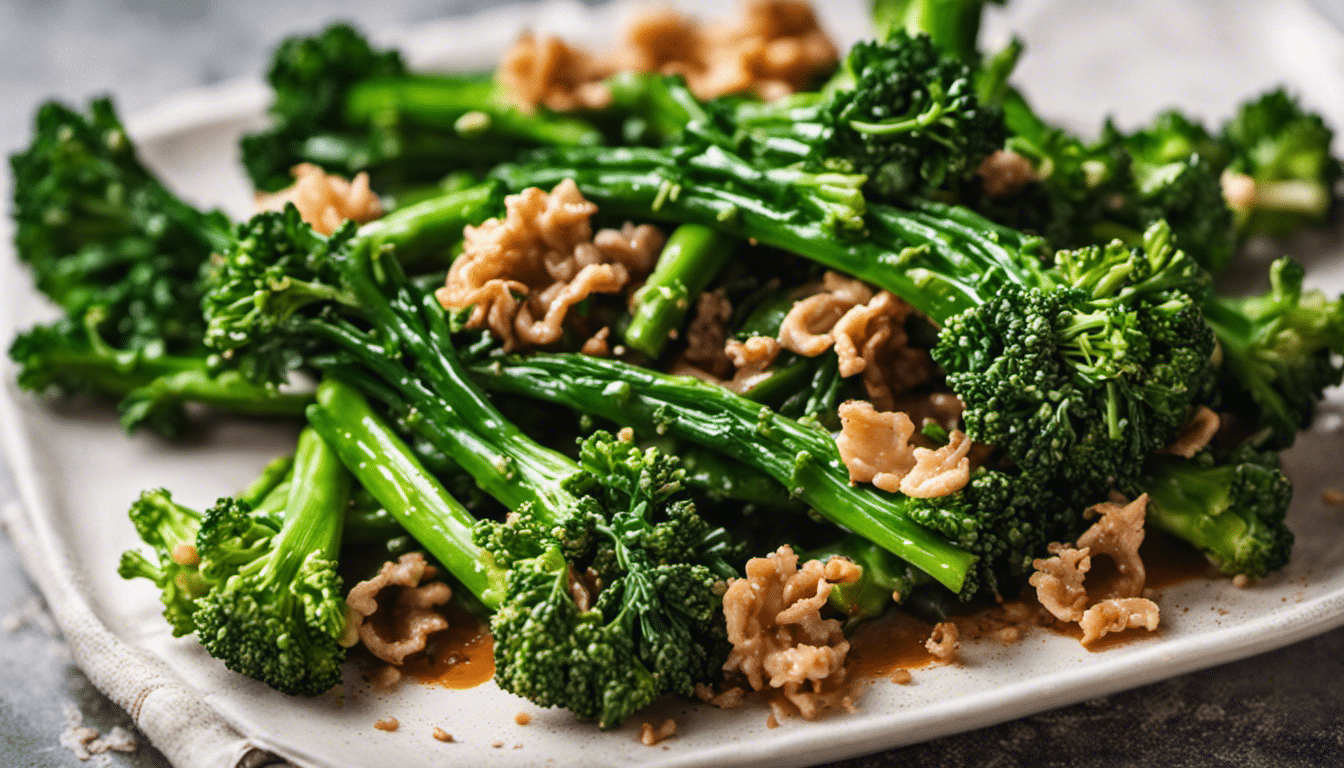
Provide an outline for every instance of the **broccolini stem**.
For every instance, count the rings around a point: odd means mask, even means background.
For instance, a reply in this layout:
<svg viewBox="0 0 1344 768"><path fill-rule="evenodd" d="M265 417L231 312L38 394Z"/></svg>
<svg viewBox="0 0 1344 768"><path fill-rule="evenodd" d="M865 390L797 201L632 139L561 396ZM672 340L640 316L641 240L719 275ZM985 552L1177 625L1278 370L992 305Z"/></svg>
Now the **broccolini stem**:
<svg viewBox="0 0 1344 768"><path fill-rule="evenodd" d="M407 119L416 124L452 132L462 137L501 136L521 139L541 145L595 145L601 143L602 136L593 126L580 119L543 113L526 114L510 104L493 79L424 74L370 79L359 82L351 88L346 104L345 117L352 122L375 123L385 119Z"/></svg>
<svg viewBox="0 0 1344 768"><path fill-rule="evenodd" d="M286 503L283 522L274 544L275 552L302 553L304 557L268 557L257 560L264 563L264 577L279 579L273 583L290 584L310 553L334 561L339 553L343 519L351 489L351 477L327 442L311 426L300 433L294 459L293 474Z"/></svg>
<svg viewBox="0 0 1344 768"><path fill-rule="evenodd" d="M955 591L960 591L975 557L906 518L901 509L908 497L853 487L831 435L785 417L722 388L685 377L675 377L618 362L579 355L541 354L522 359L510 358L476 365L472 370L487 387L557 403L616 422L673 434L680 438L712 448L768 474L828 519L884 547Z"/></svg>
<svg viewBox="0 0 1344 768"><path fill-rule="evenodd" d="M1283 522L1293 494L1291 482L1278 469L1252 461L1210 466L1171 456L1155 456L1133 490L1148 492L1150 501L1146 513L1147 522L1192 544L1213 561L1224 574L1260 577L1283 567L1290 554L1294 536Z"/></svg>
<svg viewBox="0 0 1344 768"><path fill-rule="evenodd" d="M1006 281L1031 285L1040 269L1036 253L1041 241L990 223L969 210L922 201L914 211L851 200L825 178L786 169L762 172L715 146L689 157L648 149L558 149L534 164L501 166L492 173L512 191L532 186L549 188L570 177L604 212L635 219L696 223L736 236L792 252L888 290L938 322L987 300ZM861 236L850 236L844 229L855 224L854 215L865 230Z"/></svg>
<svg viewBox="0 0 1344 768"><path fill-rule="evenodd" d="M486 492L512 509L531 502L541 514L555 521L575 500L561 483L579 469L572 460L535 442L504 417L466 374L455 355L445 315L437 300L405 281L395 257L386 250L361 243L354 246L343 268L349 271L346 282L358 300L359 307L409 362L404 363L355 326L337 319L307 320L302 326L307 334L333 342L358 364L353 367L337 362L338 375L347 375L350 383L373 397L395 395L405 422L469 473ZM385 285L394 286L391 297L385 294Z"/></svg>
<svg viewBox="0 0 1344 768"><path fill-rule="evenodd" d="M157 377L127 393L127 400L120 405L124 414L143 405L182 402L193 402L241 414L260 416L298 416L313 399L309 393L290 393L259 385L234 371L226 371L216 374L209 373L203 358L196 361L196 366L191 369Z"/></svg>
<svg viewBox="0 0 1344 768"><path fill-rule="evenodd" d="M731 256L735 243L732 238L703 225L683 224L672 233L659 256L656 268L634 297L631 321L624 335L627 345L655 358L659 356L671 333L681 327L691 305Z"/></svg>
<svg viewBox="0 0 1344 768"><path fill-rule="evenodd" d="M493 560L472 541L472 530L477 522L423 466L411 450L371 408L363 396L349 386L328 378L318 387L316 404L307 409L312 427L325 437L348 469L380 504L474 595L492 610L498 607L503 596L503 571L493 564Z"/></svg>
<svg viewBox="0 0 1344 768"><path fill-rule="evenodd" d="M271 492L283 484L288 478L292 472L294 461L294 456L283 456L269 462L258 477L241 492L236 496L239 500L246 503L255 509Z"/></svg>
<svg viewBox="0 0 1344 768"><path fill-rule="evenodd" d="M612 98L612 110L638 118L653 139L665 140L679 133L692 120L705 120L705 114L701 105L678 79L658 74L625 71L615 74L604 81Z"/></svg>
<svg viewBox="0 0 1344 768"><path fill-rule="evenodd" d="M443 194L397 210L360 228L358 236L375 248L395 246L398 260L405 266L422 265L428 260L445 264L452 260L447 254L452 245L461 241L464 226L479 224L499 211L501 200L499 185L492 181Z"/></svg>

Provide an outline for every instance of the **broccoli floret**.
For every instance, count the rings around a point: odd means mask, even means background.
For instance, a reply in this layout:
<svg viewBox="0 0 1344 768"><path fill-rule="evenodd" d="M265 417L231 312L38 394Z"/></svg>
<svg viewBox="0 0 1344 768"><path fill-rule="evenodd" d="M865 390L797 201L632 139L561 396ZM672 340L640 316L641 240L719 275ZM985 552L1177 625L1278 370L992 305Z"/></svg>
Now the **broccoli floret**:
<svg viewBox="0 0 1344 768"><path fill-rule="evenodd" d="M949 383L967 405L964 419L971 437L1002 449L1010 460L1025 472L1059 478L1101 497L1115 481L1134 476L1148 454L1168 443L1185 420L1189 409L1213 384L1213 334L1201 318L1196 299L1207 290L1207 275L1172 245L1169 230L1160 221L1145 234L1145 248L1132 250L1118 243L1056 254L1058 263L1044 278L1058 285L1054 289L1008 285L983 304L947 319L932 356L947 372Z"/></svg>
<svg viewBox="0 0 1344 768"><path fill-rule="evenodd" d="M1198 548L1226 574L1261 577L1282 567L1288 560L1294 538L1284 521L1292 495L1292 483L1279 471L1275 453L1215 464L1207 451L1190 460L1169 456L1155 456L1131 490L1148 493L1150 500L1146 515L1147 523L1183 539Z"/></svg>
<svg viewBox="0 0 1344 768"><path fill-rule="evenodd" d="M291 695L316 695L339 683L345 650L338 642L345 629L346 611L341 581L336 572L343 518L350 491L350 477L324 440L310 428L301 433L282 528L270 536L265 522L252 515L250 505L240 501L217 505L208 512L196 540L202 569L213 582L208 593L198 599L194 619L201 644L229 668Z"/></svg>
<svg viewBox="0 0 1344 768"><path fill-rule="evenodd" d="M349 89L363 79L404 75L407 71L398 51L375 51L360 33L348 24L333 24L318 35L286 38L275 51L266 77L274 90L274 101L270 109L272 125L267 131L246 136L241 141L243 163L257 189L273 191L291 184L290 169L301 161L314 160L312 149L322 150L324 143L335 144L345 153L370 155L372 148L339 146L343 142L336 136L346 128L345 104ZM318 162L333 171L351 172L358 169ZM349 161L345 165L360 165Z"/></svg>
<svg viewBox="0 0 1344 768"><path fill-rule="evenodd" d="M1222 138L1231 157L1227 168L1229 188L1242 187L1228 198L1235 212L1238 228L1244 234L1284 234L1305 225L1322 223L1334 203L1342 168L1340 161L1330 154L1333 133L1318 114L1305 111L1295 98L1280 88L1244 104L1223 127Z"/></svg>
<svg viewBox="0 0 1344 768"><path fill-rule="evenodd" d="M1050 541L1070 541L1086 526L1081 512L1090 500L1101 497L1080 488L1064 491L1067 485L1047 482L1030 474L981 467L976 470L965 487L950 496L913 500L908 512L913 520L943 534L950 540L978 557L976 567L982 594L1011 599L1032 569L1032 559L1043 556Z"/></svg>
<svg viewBox="0 0 1344 768"><path fill-rule="evenodd" d="M129 515L142 541L152 547L158 563L152 562L140 551L128 550L122 554L118 570L119 575L124 579L147 578L160 589L164 610L163 614L176 638L190 634L197 629L192 617L198 599L206 593L207 586L199 571L196 538L202 519L201 513L174 502L171 493L163 488L143 492L130 509Z"/></svg>
<svg viewBox="0 0 1344 768"><path fill-rule="evenodd" d="M200 512L174 502L171 493L163 488L143 492L130 508L129 516L141 540L153 549L157 562L151 562L141 551L127 550L121 557L119 573L124 579L147 578L159 588L165 608L164 615L173 629L174 636L183 636L195 631L194 613L197 599L206 594L211 584L211 574L202 571L198 548L203 516ZM252 484L236 497L221 499L217 505L243 504L249 507L256 504L264 526L266 511L287 494L287 479L292 460L284 457L269 464ZM273 523L261 535L269 538L279 527ZM211 518L214 512L206 512L205 519Z"/></svg>
<svg viewBox="0 0 1344 768"><path fill-rule="evenodd" d="M899 200L908 195L924 195L969 176L984 158L1002 146L1006 134L998 108L980 104L975 91L973 73L965 63L940 55L927 35L907 36L902 30L885 43L861 42L852 47L845 64L854 78L853 88L836 91L822 109L822 123L828 128L812 149L810 160L817 165L850 170L867 175L866 193L878 200Z"/></svg>
<svg viewBox="0 0 1344 768"><path fill-rule="evenodd" d="M974 71L963 62L939 52L927 35L909 35L899 30L886 42L860 42L850 50L841 73L820 93L802 94L771 104L742 103L726 111L727 132L738 137L726 145L758 160L764 166L781 166L801 162L814 172L829 170L865 175L864 193L872 200L899 201L912 196L929 195L945 187L957 185L970 176L984 158L1002 146L1006 133L1000 108L981 103L976 93Z"/></svg>
<svg viewBox="0 0 1344 768"><path fill-rule="evenodd" d="M121 398L122 424L130 431L144 425L171 438L184 432L187 422L183 402L200 402L238 412L261 414L297 414L308 398L253 385L236 377L214 377L203 342L204 323L197 306L202 289L200 274L210 255L231 242L230 224L220 212L200 212L175 197L140 163L109 101L95 100L87 117L57 103L47 104L39 111L36 134L29 150L14 156L16 237L20 257L32 266L38 286L63 308L64 318L20 333L10 348L10 356L20 365L19 385L28 390L94 394Z"/></svg>
<svg viewBox="0 0 1344 768"><path fill-rule="evenodd" d="M1099 140L1089 145L1071 134L1035 121L1022 120L1005 146L1032 164L1034 176L1013 193L991 198L976 186L966 185L962 191L972 206L994 220L1043 235L1056 248L1075 248L1117 239L1138 246L1146 229L1161 219L1171 227L1176 244L1207 269L1220 272L1232 258L1237 236L1219 177L1228 153L1200 124L1175 111L1163 112L1151 125L1127 134L1108 121Z"/></svg>
<svg viewBox="0 0 1344 768"><path fill-rule="evenodd" d="M1089 145L1068 133L1035 121L1035 116L1028 113L1027 126L1014 126L1004 146L1031 164L1032 176L1015 192L994 196L987 195L978 176L962 186L961 195L966 203L993 221L1042 236L1056 248L1074 248L1093 244L1117 234L1114 228L1106 235L1097 234L1098 223L1105 221L1117 202L1124 204L1124 182L1128 177L1128 158L1117 146L1100 144ZM1126 225L1119 234L1130 235L1130 228Z"/></svg>
<svg viewBox="0 0 1344 768"><path fill-rule="evenodd" d="M1101 220L1092 226L1095 239L1118 237L1135 243L1137 234L1160 219L1170 224L1176 244L1200 264L1213 273L1221 272L1231 260L1237 242L1232 213L1225 201L1220 176L1228 151L1197 122L1172 109L1159 115L1151 125L1127 134L1106 122L1099 149L1111 147L1126 158L1125 174ZM1134 230L1127 236L1125 228Z"/></svg>
<svg viewBox="0 0 1344 768"><path fill-rule="evenodd" d="M523 508L504 524L484 523L478 541L490 551L497 563L511 567L505 601L490 623L496 642L496 683L543 706L564 706L583 719L597 720L603 728L613 727L663 693L692 694L696 683L709 683L721 677L728 646L715 583L736 573L715 550L702 546L711 531L682 496L683 474L675 459L598 432L581 443L584 471L575 482L588 490L560 527L548 531ZM595 598L579 597L585 590L596 591Z"/></svg>
<svg viewBox="0 0 1344 768"><path fill-rule="evenodd" d="M114 345L134 348L163 343L171 353L199 347L200 319L194 307L200 269L211 253L228 243L230 224L220 212L201 212L178 199L142 165L109 99L94 99L86 116L54 101L39 108L32 145L10 159L14 175L15 240L19 257L32 267L36 285L72 317L79 318L96 306L104 311L100 332Z"/></svg>
<svg viewBox="0 0 1344 768"><path fill-rule="evenodd" d="M1215 331L1222 356L1223 406L1249 423L1255 431L1267 430L1267 447L1284 448L1292 444L1298 430L1307 426L1326 388L1340 384L1344 369L1339 357L1344 354L1344 298L1331 299L1320 290L1303 290L1304 269L1292 259L1282 258L1273 263L1270 270L1271 289L1263 294L1246 297L1212 296L1203 306L1206 319Z"/></svg>

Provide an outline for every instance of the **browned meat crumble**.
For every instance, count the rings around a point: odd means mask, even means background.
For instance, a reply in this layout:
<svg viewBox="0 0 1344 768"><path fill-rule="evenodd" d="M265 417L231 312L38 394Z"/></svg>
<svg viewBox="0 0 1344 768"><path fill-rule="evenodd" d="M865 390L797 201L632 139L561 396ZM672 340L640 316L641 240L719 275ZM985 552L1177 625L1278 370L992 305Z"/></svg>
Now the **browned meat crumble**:
<svg viewBox="0 0 1344 768"><path fill-rule="evenodd" d="M834 272L824 274L822 290L795 303L781 324L778 339L783 348L807 357L814 357L833 347L838 357L841 377L860 375L869 399L878 410L892 410L898 395L926 381L932 376L934 368L927 351L910 346L904 323L913 310L906 302L886 291L876 292L861 282Z"/></svg>
<svg viewBox="0 0 1344 768"><path fill-rule="evenodd" d="M1187 458L1191 458L1202 449L1207 446L1220 429L1221 423L1219 416L1209 408L1201 405L1197 407L1171 444L1162 449L1162 452Z"/></svg>
<svg viewBox="0 0 1344 768"><path fill-rule="evenodd" d="M839 453L849 472L851 483L870 482L884 490L925 498L947 495L965 486L969 479L970 469L969 452L972 443L964 433L954 429L947 444L936 449L917 447L910 442L915 432L914 423L907 414L897 411L879 412L867 401L849 401L838 407L842 428L836 440Z"/></svg>
<svg viewBox="0 0 1344 768"><path fill-rule="evenodd" d="M821 617L833 583L845 583L858 578L862 569L842 558L832 558L828 563L812 560L799 567L798 557L789 546L784 546L770 556L751 559L746 566L746 578L731 580L723 599L729 639L733 647L723 669L728 673L741 673L753 690L775 689L807 719L814 719L827 709L838 707L853 711L854 705L844 661L850 647L838 620Z"/></svg>
<svg viewBox="0 0 1344 768"><path fill-rule="evenodd" d="M662 725L656 728L651 723L647 722L642 724L639 740L644 746L654 746L662 741L675 735L677 730L677 726L674 719L667 719Z"/></svg>
<svg viewBox="0 0 1344 768"><path fill-rule="evenodd" d="M1053 557L1032 561L1035 571L1028 581L1036 590L1039 601L1052 615L1064 622L1078 623L1083 630L1082 644L1090 644L1108 633L1140 627L1155 631L1159 623L1159 608L1152 600L1142 597L1146 574L1138 549L1144 537L1143 525L1148 498L1145 494L1128 503L1107 502L1090 507L1085 514L1099 517L1079 538L1075 548L1054 542L1048 547ZM1118 575L1095 603L1083 582L1091 568L1093 555L1108 555L1115 563Z"/></svg>
<svg viewBox="0 0 1344 768"><path fill-rule="evenodd" d="M466 326L488 328L508 350L552 344L560 339L568 310L594 293L617 294L651 271L665 239L660 231L651 225L625 225L619 230L605 229L594 234L589 221L598 207L585 199L572 180L564 180L549 193L534 187L505 199L506 215L466 229L464 253L452 263L444 285L435 294L446 309L473 308Z"/></svg>
<svg viewBox="0 0 1344 768"><path fill-rule="evenodd" d="M272 194L257 196L257 210L283 210L287 203L293 203L304 221L311 225L315 231L329 236L348 220L363 224L383 216L382 204L370 188L367 173L361 172L349 181L339 175L327 173L317 165L302 162L291 170L296 182L289 187Z"/></svg>
<svg viewBox="0 0 1344 768"><path fill-rule="evenodd" d="M399 665L411 654L424 650L429 635L448 628L448 621L439 609L451 598L451 589L447 584L432 581L436 569L427 563L422 552L403 554L396 563L386 562L376 576L358 584L350 590L347 601L355 620L353 625L359 641L376 657L391 664ZM351 624L347 621L347 634Z"/></svg>
<svg viewBox="0 0 1344 768"><path fill-rule="evenodd" d="M655 72L680 75L697 98L703 100L736 93L754 93L769 100L809 88L818 77L832 70L838 60L838 50L822 30L809 4L801 0L752 0L745 4L742 18L735 24L704 25L671 9L646 10L632 20L619 47L613 55L597 55L549 36L523 35L501 61L498 77L505 91L518 107L530 113L542 107L555 111L603 108L610 103L611 93L602 80L618 71Z"/></svg>

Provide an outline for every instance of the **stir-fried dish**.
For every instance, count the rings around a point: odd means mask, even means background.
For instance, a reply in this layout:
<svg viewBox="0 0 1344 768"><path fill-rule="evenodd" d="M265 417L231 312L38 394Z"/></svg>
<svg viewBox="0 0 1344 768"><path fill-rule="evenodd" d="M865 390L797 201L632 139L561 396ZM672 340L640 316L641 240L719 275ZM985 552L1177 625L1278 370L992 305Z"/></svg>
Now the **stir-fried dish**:
<svg viewBox="0 0 1344 768"><path fill-rule="evenodd" d="M1341 164L1330 154L1331 130L1283 89L1250 99L1219 127L1173 110L1132 132L1106 122L1088 139L1043 120L1010 81L1022 44L984 51L978 39L982 1L876 0L877 37L838 52L804 1L749 0L736 21L711 27L666 10L638 16L611 51L590 51L551 37L525 33L492 74L417 73L345 24L283 42L271 63L269 127L240 143L259 211L244 222L186 204L141 163L109 100L41 107L31 147L13 157L17 254L64 316L21 333L9 348L25 390L94 394L117 402L125 429L189 436L199 407L306 424L291 455L276 459L252 485L202 511L180 505L167 488L144 491L129 516L147 549L125 552L120 574L154 582L174 635L190 635L231 669L295 696L316 696L339 684L348 654L377 660L376 680L396 681L462 616L488 617L498 687L611 729L666 693L730 707L763 690L780 717L861 707L847 658L856 627L896 610L937 622L926 644L933 658L955 658L957 610L1030 596L1049 620L1078 626L1083 643L1160 625L1138 546L1154 530L1186 542L1242 587L1285 566L1294 540L1284 518L1293 490L1277 461L1344 369L1344 300L1303 288L1304 268L1286 256L1269 266L1266 293L1225 296L1214 284L1227 271L1262 269L1237 254L1247 241L1322 225L1337 208ZM676 732L671 723L644 727L646 744ZM1105 558L1115 575L1090 583L1094 561Z"/></svg>

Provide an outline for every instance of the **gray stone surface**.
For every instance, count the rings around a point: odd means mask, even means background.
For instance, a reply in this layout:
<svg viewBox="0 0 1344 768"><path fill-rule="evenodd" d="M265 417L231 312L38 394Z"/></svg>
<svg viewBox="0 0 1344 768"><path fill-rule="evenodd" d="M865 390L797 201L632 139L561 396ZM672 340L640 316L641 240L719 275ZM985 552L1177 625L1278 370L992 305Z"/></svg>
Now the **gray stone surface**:
<svg viewBox="0 0 1344 768"><path fill-rule="evenodd" d="M1252 659L994 727L837 764L833 768L969 765L1044 768L1056 766L1344 766L1344 629L1308 641ZM370 29L397 26L489 5L483 0L394 0L382 3L245 0L3 0L0 4L0 151L11 152L26 140L30 116L41 100L54 95L74 102L104 91L115 94L124 114L146 109L179 91L261 71L270 49L286 33L310 29L336 18L351 19ZM14 630L0 629L0 766L81 766L58 742L67 703L81 707L86 723L104 730L130 724L127 716L94 689L71 662L68 652L40 615ZM25 614L39 600L7 540L0 536L0 618ZM112 755L110 765L159 768L167 762L147 746L133 755ZM0 495L10 492L0 477Z"/></svg>

